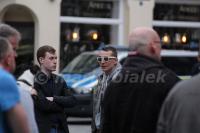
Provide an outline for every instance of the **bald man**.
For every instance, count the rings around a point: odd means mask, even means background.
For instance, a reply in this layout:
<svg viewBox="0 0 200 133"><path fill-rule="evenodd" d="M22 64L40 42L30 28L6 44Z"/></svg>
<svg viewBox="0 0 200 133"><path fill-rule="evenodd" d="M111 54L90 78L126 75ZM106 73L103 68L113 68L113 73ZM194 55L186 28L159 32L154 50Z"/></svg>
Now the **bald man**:
<svg viewBox="0 0 200 133"><path fill-rule="evenodd" d="M113 80L105 93L104 101L104 116L102 133L156 133L156 125L160 109L163 102L170 89L179 81L178 77L161 63L161 49L160 38L157 32L150 28L144 27L140 27L135 29L130 33L129 38L129 46L131 50L123 66L122 70L114 81Z"/></svg>

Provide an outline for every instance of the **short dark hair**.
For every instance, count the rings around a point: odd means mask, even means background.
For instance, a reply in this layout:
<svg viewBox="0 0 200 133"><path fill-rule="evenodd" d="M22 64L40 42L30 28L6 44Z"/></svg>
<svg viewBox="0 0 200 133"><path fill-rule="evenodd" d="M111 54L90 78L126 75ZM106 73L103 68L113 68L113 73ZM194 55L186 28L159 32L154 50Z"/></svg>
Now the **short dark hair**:
<svg viewBox="0 0 200 133"><path fill-rule="evenodd" d="M106 46L101 49L104 51L112 51L112 56L116 57L117 59L117 52L116 48L115 48L111 46Z"/></svg>
<svg viewBox="0 0 200 133"><path fill-rule="evenodd" d="M56 51L54 48L48 45L43 45L45 46L41 46L37 51L37 60L39 63L40 64L39 58L41 57L45 57L46 53L46 52L54 54Z"/></svg>
<svg viewBox="0 0 200 133"><path fill-rule="evenodd" d="M12 47L8 45L10 45L7 39L2 37L0 37L0 60L1 62L6 55L7 53L8 55L9 47Z"/></svg>

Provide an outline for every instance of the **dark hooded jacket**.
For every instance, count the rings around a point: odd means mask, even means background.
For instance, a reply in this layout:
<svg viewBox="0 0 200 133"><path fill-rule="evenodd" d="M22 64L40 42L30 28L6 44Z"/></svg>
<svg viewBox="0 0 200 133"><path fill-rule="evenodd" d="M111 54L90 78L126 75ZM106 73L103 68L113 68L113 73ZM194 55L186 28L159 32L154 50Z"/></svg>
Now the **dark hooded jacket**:
<svg viewBox="0 0 200 133"><path fill-rule="evenodd" d="M179 80L175 73L166 68L164 65L157 61L145 56L139 55L129 55L124 64L121 72L116 79L108 87L105 93L104 102L104 115L103 128L102 133L156 133L156 126L159 113L162 104L165 98L169 91Z"/></svg>

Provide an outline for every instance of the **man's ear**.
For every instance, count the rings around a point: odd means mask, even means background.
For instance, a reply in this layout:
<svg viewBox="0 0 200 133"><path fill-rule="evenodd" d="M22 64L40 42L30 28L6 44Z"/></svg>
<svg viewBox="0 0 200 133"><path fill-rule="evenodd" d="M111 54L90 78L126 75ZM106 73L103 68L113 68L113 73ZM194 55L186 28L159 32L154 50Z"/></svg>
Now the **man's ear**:
<svg viewBox="0 0 200 133"><path fill-rule="evenodd" d="M8 54L8 56L7 54L3 60L3 64L5 64L5 66L9 66L11 61L11 55Z"/></svg>
<svg viewBox="0 0 200 133"><path fill-rule="evenodd" d="M119 63L118 62L118 58L116 58L114 59L116 63L115 64Z"/></svg>
<svg viewBox="0 0 200 133"><path fill-rule="evenodd" d="M117 56L116 58L114 58L115 61L119 61L118 60Z"/></svg>
<svg viewBox="0 0 200 133"><path fill-rule="evenodd" d="M150 52L154 54L155 52L156 54L156 45L154 43L150 43Z"/></svg>
<svg viewBox="0 0 200 133"><path fill-rule="evenodd" d="M39 57L39 63L42 64L43 64L44 60L43 57Z"/></svg>

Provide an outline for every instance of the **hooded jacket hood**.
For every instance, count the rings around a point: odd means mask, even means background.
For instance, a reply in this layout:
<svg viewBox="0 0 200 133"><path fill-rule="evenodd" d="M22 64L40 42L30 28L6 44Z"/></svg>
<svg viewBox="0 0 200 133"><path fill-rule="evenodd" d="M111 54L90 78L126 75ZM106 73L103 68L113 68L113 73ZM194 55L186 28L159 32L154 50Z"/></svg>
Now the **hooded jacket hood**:
<svg viewBox="0 0 200 133"><path fill-rule="evenodd" d="M30 70L25 70L27 71L24 71L22 75L19 77L17 83L19 87L20 85L20 88L25 90L29 92L31 91L34 81L34 76L31 72Z"/></svg>
<svg viewBox="0 0 200 133"><path fill-rule="evenodd" d="M31 72L30 70L28 70L24 71L24 73L17 79L20 80L26 80L29 84L33 85L34 80L34 76Z"/></svg>

